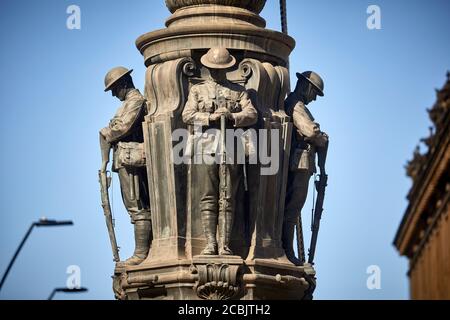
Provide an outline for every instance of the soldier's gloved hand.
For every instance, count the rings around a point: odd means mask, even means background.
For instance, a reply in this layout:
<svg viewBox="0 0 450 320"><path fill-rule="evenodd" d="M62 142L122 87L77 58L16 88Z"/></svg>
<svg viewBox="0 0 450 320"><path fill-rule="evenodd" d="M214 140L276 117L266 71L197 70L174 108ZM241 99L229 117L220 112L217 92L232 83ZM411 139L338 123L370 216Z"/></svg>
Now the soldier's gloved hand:
<svg viewBox="0 0 450 320"><path fill-rule="evenodd" d="M222 115L228 116L228 115L232 113L226 108L224 107L217 109L215 113Z"/></svg>
<svg viewBox="0 0 450 320"><path fill-rule="evenodd" d="M231 113L227 108L218 108L215 113L211 115L210 114L209 120L213 122L218 121L219 121L222 115L226 115L225 116L227 120L232 118Z"/></svg>
<svg viewBox="0 0 450 320"><path fill-rule="evenodd" d="M209 117L209 121L212 122L216 122L220 120L221 116L221 114L215 113L211 114Z"/></svg>
<svg viewBox="0 0 450 320"><path fill-rule="evenodd" d="M220 108L215 112L221 114L221 115L225 115L226 119L229 120L234 120L234 119L231 112L228 108Z"/></svg>
<svg viewBox="0 0 450 320"><path fill-rule="evenodd" d="M328 144L329 140L329 136L325 133L324 132L320 132L319 136L318 134L315 140L315 143L317 147L324 147Z"/></svg>
<svg viewBox="0 0 450 320"><path fill-rule="evenodd" d="M102 162L102 165L100 169L101 172L106 172L107 170L107 168L108 162Z"/></svg>
<svg viewBox="0 0 450 320"><path fill-rule="evenodd" d="M104 137L105 139L107 135L109 130L107 129L109 128L104 128L100 130L100 135Z"/></svg>

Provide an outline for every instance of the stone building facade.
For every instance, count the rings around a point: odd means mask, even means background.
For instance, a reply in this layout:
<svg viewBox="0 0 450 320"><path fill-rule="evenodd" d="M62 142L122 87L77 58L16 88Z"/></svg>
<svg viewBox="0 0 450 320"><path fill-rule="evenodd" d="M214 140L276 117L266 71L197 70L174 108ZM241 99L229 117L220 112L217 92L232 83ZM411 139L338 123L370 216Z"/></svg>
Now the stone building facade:
<svg viewBox="0 0 450 320"><path fill-rule="evenodd" d="M413 158L406 167L408 176L412 177L413 185L408 196L409 204L397 233L394 244L401 255L409 259L410 294L412 299L418 300L429 299L450 299L450 224L449 217L450 207L449 203L450 191L450 73L448 73L446 83L442 89L437 91L437 100L435 104L428 112L433 123L430 136L421 142L427 146L427 153L421 153L418 146Z"/></svg>

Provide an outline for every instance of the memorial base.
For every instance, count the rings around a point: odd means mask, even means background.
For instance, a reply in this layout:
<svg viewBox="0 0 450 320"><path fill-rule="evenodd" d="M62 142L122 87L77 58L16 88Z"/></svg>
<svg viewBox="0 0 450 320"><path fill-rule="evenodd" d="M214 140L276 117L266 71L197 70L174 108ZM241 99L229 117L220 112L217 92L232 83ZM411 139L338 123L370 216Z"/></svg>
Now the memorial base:
<svg viewBox="0 0 450 320"><path fill-rule="evenodd" d="M191 260L184 260L157 262L124 268L116 268L114 277L114 289L117 299L122 300L305 300L312 299L312 293L315 287L315 270L309 265L298 267L284 261L272 260L259 260L245 261L236 256L196 256Z"/></svg>

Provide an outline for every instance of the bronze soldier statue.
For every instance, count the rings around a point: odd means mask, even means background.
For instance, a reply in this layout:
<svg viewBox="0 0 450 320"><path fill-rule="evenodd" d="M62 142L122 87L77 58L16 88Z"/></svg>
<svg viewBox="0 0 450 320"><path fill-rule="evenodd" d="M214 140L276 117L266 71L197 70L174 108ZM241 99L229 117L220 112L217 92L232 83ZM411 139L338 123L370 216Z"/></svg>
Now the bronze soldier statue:
<svg viewBox="0 0 450 320"><path fill-rule="evenodd" d="M236 59L224 48L217 47L211 49L201 59L202 64L211 72L208 80L191 88L182 116L185 123L191 125L201 125L205 131L212 128L219 129L222 122L222 129L231 129L248 127L254 125L257 121L257 113L246 91L242 86L229 82L226 77L226 69L233 67L236 63ZM229 247L234 218L236 194L243 177L243 166L235 163L231 164L213 164L205 162L193 165L193 177L196 182L203 227L207 242L206 248L202 251L201 255L233 255ZM201 149L202 156L214 156L217 149L212 140L209 144L206 140ZM217 226L219 226L219 242L217 238ZM226 132L221 132L222 137Z"/></svg>
<svg viewBox="0 0 450 320"><path fill-rule="evenodd" d="M147 110L145 99L135 87L130 73L134 70L129 70L123 67L116 67L107 73L105 80L105 92L111 91L113 97L117 97L123 103L110 123L108 127L103 128L100 132L100 141L102 152L102 165L101 172L106 172L109 161L109 153L113 148L113 172L118 173L119 177L123 202L131 218L131 222L134 226L135 240L135 250L133 256L119 265L125 266L132 265L137 265L143 262L148 254L152 237L150 204L143 146L143 136L142 123Z"/></svg>
<svg viewBox="0 0 450 320"><path fill-rule="evenodd" d="M297 73L298 80L295 90L288 97L285 102L285 108L286 112L293 120L296 131L294 132L287 190L282 239L283 245L287 257L294 265L300 265L304 262L296 258L293 249L293 243L295 228L298 222L301 227L301 211L306 201L308 192L309 181L311 177L316 171L316 154L318 155L320 172L321 176L326 176L325 169L325 162L320 160L326 155L329 139L327 134L321 131L320 127L306 106L310 103L316 100L317 96L323 96L324 84L322 78L315 72L308 71L303 73ZM302 238L302 234L298 235Z"/></svg>

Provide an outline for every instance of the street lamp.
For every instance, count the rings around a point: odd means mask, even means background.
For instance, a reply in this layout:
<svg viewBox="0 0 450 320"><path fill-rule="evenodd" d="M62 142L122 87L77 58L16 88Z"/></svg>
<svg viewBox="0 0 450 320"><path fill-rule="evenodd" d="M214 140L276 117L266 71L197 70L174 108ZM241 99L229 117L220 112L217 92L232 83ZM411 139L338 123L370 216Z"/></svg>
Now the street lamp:
<svg viewBox="0 0 450 320"><path fill-rule="evenodd" d="M7 268L1 280L0 285L0 292L8 275L17 257L20 252L26 241L30 235L34 227L44 227L65 226L69 226L73 225L73 221L64 221L48 220L46 217L42 218L37 222L33 222L25 235L16 251Z"/></svg>
<svg viewBox="0 0 450 320"><path fill-rule="evenodd" d="M52 292L48 298L48 300L52 300L55 295L57 292L70 293L83 293L88 291L88 289L83 287L79 288L75 288L71 289L67 288L55 288Z"/></svg>
<svg viewBox="0 0 450 320"><path fill-rule="evenodd" d="M42 227L49 226L49 227L54 226L69 226L73 225L73 222L71 221L63 221L49 220L45 218L41 218L39 221L34 223L34 225L38 227Z"/></svg>

